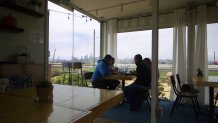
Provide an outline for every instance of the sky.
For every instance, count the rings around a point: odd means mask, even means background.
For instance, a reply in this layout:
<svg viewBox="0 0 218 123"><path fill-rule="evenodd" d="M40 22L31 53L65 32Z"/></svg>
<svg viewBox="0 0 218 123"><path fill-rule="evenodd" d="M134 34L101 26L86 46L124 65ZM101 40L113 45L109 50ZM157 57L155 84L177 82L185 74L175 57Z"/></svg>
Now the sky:
<svg viewBox="0 0 218 123"><path fill-rule="evenodd" d="M100 48L100 43L99 45L100 40L99 35L100 35L99 30L100 32L100 23L94 20L87 17L82 17L83 14L80 13L76 11L74 13L74 19L73 17L73 13L69 11L50 2L49 2L48 6L49 12L49 44L50 56L51 58L55 57L55 59L64 59L69 60L73 57L72 56L73 53L75 58L76 57L80 58L83 56L88 55L92 55L93 57L93 49L94 31L95 29L95 38L96 46L95 48L96 56L99 56ZM72 50L74 46L74 54ZM74 29L74 34L73 32ZM74 39L74 44L73 42Z"/></svg>
<svg viewBox="0 0 218 123"><path fill-rule="evenodd" d="M80 58L87 55L93 56L93 41L95 38L95 57L98 57L100 54L100 23L88 17L81 17L84 15L74 10L74 20L73 17L73 13L52 3L49 2L48 7L50 9L49 24L49 43L50 57L55 57L55 59L64 59L69 60L72 58L72 54L76 57ZM144 57L148 57L151 58L151 29L146 31L142 31L122 33L118 33L117 37L118 45L117 43L118 49L118 58L120 59L129 58L133 58L135 54L140 54ZM173 31L172 27L167 29L159 29L159 59L172 59L173 47ZM217 42L218 36L218 24L208 24L207 29L208 29L207 33L208 45L208 59L213 61L214 50L216 53L216 59L218 62L218 40ZM94 39L94 29L96 34ZM74 38L73 37L73 28L74 30ZM73 38L74 40L74 46L73 45ZM72 27L74 22L74 28ZM73 47L75 51L72 51Z"/></svg>

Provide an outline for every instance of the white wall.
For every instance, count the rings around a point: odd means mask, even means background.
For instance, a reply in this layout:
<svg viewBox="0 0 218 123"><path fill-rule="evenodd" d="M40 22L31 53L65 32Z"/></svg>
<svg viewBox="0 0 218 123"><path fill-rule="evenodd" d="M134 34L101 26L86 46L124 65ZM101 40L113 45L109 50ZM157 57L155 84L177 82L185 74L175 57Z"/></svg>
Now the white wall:
<svg viewBox="0 0 218 123"><path fill-rule="evenodd" d="M3 17L8 15L10 14L17 19L17 27L24 28L24 32L22 33L12 33L4 32L0 31L0 62L5 61L14 61L15 63L15 57L17 49L17 47L22 46L28 47L27 48L31 57L31 61L33 61L35 63L43 63L43 47L44 43L36 42L34 42L29 38L32 33L32 32L36 32L40 34L40 38L41 42L44 42L43 36L44 22L44 17L40 18L33 17L22 13L16 12L12 10L1 7L0 8L0 21L1 21ZM44 11L42 10L41 10L42 12Z"/></svg>

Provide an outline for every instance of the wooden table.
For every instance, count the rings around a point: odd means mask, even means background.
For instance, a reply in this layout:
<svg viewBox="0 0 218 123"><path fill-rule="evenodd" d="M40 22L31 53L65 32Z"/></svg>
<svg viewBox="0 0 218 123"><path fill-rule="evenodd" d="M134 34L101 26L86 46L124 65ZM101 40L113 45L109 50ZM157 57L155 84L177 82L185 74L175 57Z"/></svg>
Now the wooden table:
<svg viewBox="0 0 218 123"><path fill-rule="evenodd" d="M106 79L111 80L109 79L116 80L122 80L122 91L125 86L125 80L133 80L137 77L135 75L125 74L119 73L119 74L107 76L103 78Z"/></svg>
<svg viewBox="0 0 218 123"><path fill-rule="evenodd" d="M4 95L0 95L0 100L1 98L0 105L0 122L3 123L67 123L71 122L78 123L86 123L86 122L90 123L94 119L93 118L90 111L83 111L64 107L60 106L54 105L51 103L43 103L35 102L32 100L21 98L16 97L14 96Z"/></svg>
<svg viewBox="0 0 218 123"><path fill-rule="evenodd" d="M82 87L59 85L54 84L53 97L53 106L66 108L67 109L72 109L86 112L90 111L87 117L89 118L86 118L92 120L98 117L101 113L118 104L123 100L123 93L120 91L109 90L92 88ZM35 88L26 88L28 89L19 90L15 92L6 93L5 95L12 97L14 97L25 100L33 101L35 99L36 95Z"/></svg>
<svg viewBox="0 0 218 123"><path fill-rule="evenodd" d="M199 79L198 80L195 76L194 81L197 81L197 85L200 86L210 87L209 88L209 102L210 114L213 115L214 113L214 107L215 109L214 102L214 87L218 87L218 77L214 77L210 76L209 75L208 80L203 79L205 78Z"/></svg>

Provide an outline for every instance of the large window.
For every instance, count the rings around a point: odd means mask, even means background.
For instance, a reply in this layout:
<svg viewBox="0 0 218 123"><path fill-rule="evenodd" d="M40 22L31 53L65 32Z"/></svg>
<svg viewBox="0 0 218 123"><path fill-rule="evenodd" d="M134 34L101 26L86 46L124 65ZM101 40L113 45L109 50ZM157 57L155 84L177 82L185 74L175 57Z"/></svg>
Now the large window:
<svg viewBox="0 0 218 123"><path fill-rule="evenodd" d="M140 54L144 57L151 57L151 30L147 30L149 31L140 31L134 32L118 33L117 40L117 52L118 58L121 63L126 59L130 59L133 60L135 54Z"/></svg>
<svg viewBox="0 0 218 123"><path fill-rule="evenodd" d="M218 34L217 36L218 30L218 23L214 23L212 24L208 24L207 27L207 38L208 54L208 76L218 76Z"/></svg>
<svg viewBox="0 0 218 123"><path fill-rule="evenodd" d="M66 84L67 81L65 75L63 75L63 68L62 63L64 62L68 62L77 61L82 62L83 71L91 71L95 68L93 68L95 61L99 58L100 54L100 23L99 23L95 20L75 10L74 13L59 6L50 2L48 3L49 15L49 50L50 52L49 63L52 64L51 73L53 77L52 78L52 82ZM68 75L68 82L70 83L74 77L73 78Z"/></svg>
<svg viewBox="0 0 218 123"><path fill-rule="evenodd" d="M151 29L146 31L129 32L125 33L118 33L118 43L117 48L118 60L118 67L126 66L130 66L130 68L134 69L134 65L133 58L135 54L141 54L144 58L146 57L151 58L152 46L152 33ZM159 66L158 64L160 74L160 78L159 80L160 84L159 91L160 97L167 99L169 99L170 92L170 88L169 83L167 76L171 71L172 73L172 68L173 38L173 28L168 28L164 29L160 29L159 32Z"/></svg>
<svg viewBox="0 0 218 123"><path fill-rule="evenodd" d="M62 61L65 60L72 60L73 55L76 61L81 61L84 63L93 63L94 56L98 58L100 54L100 23L99 23L95 20L75 10L74 13L50 2L48 7L50 11L49 22L49 41L50 59Z"/></svg>

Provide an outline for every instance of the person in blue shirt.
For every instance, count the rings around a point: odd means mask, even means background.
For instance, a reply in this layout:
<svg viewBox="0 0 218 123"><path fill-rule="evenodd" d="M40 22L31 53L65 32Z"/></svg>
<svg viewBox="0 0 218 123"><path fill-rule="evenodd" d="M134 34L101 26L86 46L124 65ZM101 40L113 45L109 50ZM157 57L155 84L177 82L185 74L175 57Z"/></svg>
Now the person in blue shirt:
<svg viewBox="0 0 218 123"><path fill-rule="evenodd" d="M112 56L110 55L106 55L103 60L98 60L98 62L91 78L92 86L95 88L106 89L115 90L120 83L118 80L105 80L104 77L107 76L112 75L113 71L111 65L115 62L112 60L114 60Z"/></svg>

